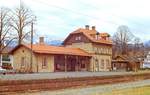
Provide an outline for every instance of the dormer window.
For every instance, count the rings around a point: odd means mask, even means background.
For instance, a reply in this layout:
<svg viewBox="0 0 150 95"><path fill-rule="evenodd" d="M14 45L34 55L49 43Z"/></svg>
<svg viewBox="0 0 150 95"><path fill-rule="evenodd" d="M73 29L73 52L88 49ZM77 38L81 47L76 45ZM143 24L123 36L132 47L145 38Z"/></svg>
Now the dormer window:
<svg viewBox="0 0 150 95"><path fill-rule="evenodd" d="M76 38L75 36L75 40L81 40L81 36L77 36Z"/></svg>

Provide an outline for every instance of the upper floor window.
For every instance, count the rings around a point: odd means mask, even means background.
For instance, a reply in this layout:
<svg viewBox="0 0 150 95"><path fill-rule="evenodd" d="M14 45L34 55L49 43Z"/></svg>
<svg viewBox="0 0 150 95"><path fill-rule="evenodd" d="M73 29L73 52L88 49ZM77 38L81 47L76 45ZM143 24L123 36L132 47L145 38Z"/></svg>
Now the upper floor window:
<svg viewBox="0 0 150 95"><path fill-rule="evenodd" d="M109 54L109 51L107 47L106 52L106 54Z"/></svg>
<svg viewBox="0 0 150 95"><path fill-rule="evenodd" d="M98 49L99 48L95 47L94 48L95 53L98 53Z"/></svg>
<svg viewBox="0 0 150 95"><path fill-rule="evenodd" d="M75 40L81 40L81 36L77 36L76 38L75 36Z"/></svg>

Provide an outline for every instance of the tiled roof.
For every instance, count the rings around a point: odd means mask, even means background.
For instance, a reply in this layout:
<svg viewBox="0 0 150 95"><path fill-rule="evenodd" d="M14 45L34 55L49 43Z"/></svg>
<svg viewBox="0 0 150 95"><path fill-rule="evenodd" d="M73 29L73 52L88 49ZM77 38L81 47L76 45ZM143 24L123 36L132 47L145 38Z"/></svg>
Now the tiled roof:
<svg viewBox="0 0 150 95"><path fill-rule="evenodd" d="M118 61L116 60L122 61L135 62L140 62L139 57L135 56L123 55L119 55L117 56L112 60L114 61ZM118 59L121 58L121 60Z"/></svg>
<svg viewBox="0 0 150 95"><path fill-rule="evenodd" d="M14 47L7 47L3 49L2 53L5 54L9 53L13 48Z"/></svg>
<svg viewBox="0 0 150 95"><path fill-rule="evenodd" d="M104 32L99 34L101 35L99 36L109 36L109 34Z"/></svg>
<svg viewBox="0 0 150 95"><path fill-rule="evenodd" d="M87 34L96 34L96 30L89 30L80 28L75 31L70 34L80 33L83 32Z"/></svg>
<svg viewBox="0 0 150 95"><path fill-rule="evenodd" d="M83 33L88 39L90 39L92 42L96 43L107 44L112 45L112 41L108 39L109 40L99 39L98 40L92 37L91 35L96 35L97 31L95 30L89 30L80 28L75 31L69 34ZM106 36L106 37L110 35L107 33L101 33L99 34L102 38L102 36Z"/></svg>
<svg viewBox="0 0 150 95"><path fill-rule="evenodd" d="M107 44L112 45L112 41L110 40L105 40L101 39L97 40L98 39L93 38L89 35L85 33L82 33L87 37L91 40L91 41L96 43Z"/></svg>
<svg viewBox="0 0 150 95"><path fill-rule="evenodd" d="M34 44L32 48L32 49L34 53L49 54L56 54L57 55L58 54L71 55L86 56L90 56L89 53L86 52L78 48L70 48L66 47L52 46L44 44ZM28 48L29 49L31 49L31 45L20 45L23 46L24 46ZM14 50L12 52L16 50L14 48ZM15 48L18 48L20 46L17 47Z"/></svg>

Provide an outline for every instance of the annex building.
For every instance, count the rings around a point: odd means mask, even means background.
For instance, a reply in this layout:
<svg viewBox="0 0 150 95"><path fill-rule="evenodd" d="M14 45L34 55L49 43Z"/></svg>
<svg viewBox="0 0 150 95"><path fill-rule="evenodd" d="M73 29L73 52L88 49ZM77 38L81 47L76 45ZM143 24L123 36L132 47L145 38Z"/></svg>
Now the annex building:
<svg viewBox="0 0 150 95"><path fill-rule="evenodd" d="M29 71L36 72L55 72L74 71L108 71L112 70L111 62L112 58L112 42L109 37L111 36L107 33L103 33L96 31L95 26L92 26L91 28L87 25L86 24L85 28L80 28L72 32L68 35L64 41L62 46L51 46L44 43L44 37L40 37L39 43L31 45L32 44L22 44L14 48L11 52L13 56L13 69L14 69L20 72L31 72Z"/></svg>

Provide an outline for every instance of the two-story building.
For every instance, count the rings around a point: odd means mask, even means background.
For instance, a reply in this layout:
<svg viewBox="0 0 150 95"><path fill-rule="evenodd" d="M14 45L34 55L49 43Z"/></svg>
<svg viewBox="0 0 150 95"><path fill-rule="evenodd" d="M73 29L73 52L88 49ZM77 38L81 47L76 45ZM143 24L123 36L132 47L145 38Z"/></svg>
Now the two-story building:
<svg viewBox="0 0 150 95"><path fill-rule="evenodd" d="M95 26L92 26L90 30L90 28L87 24L85 27L86 28L80 28L69 34L69 36L65 39L63 44L64 44L65 47L74 47L79 48L86 51L87 52L92 56L90 64L90 71L107 71L111 70L112 51L112 42L109 37L111 36L107 33L103 33L96 31L96 30Z"/></svg>
<svg viewBox="0 0 150 95"><path fill-rule="evenodd" d="M18 46L11 51L11 53L13 56L13 68L18 71L23 72L30 72L28 71L37 72L50 72L69 71L110 71L111 69L112 49L112 43L110 39L109 38L109 34L107 33L101 33L97 32L94 26L90 29L88 25L84 28L80 28L75 31L70 33L63 43L63 46L51 46L44 43L44 38L40 36L40 40L38 44L29 45L23 45L23 44Z"/></svg>

